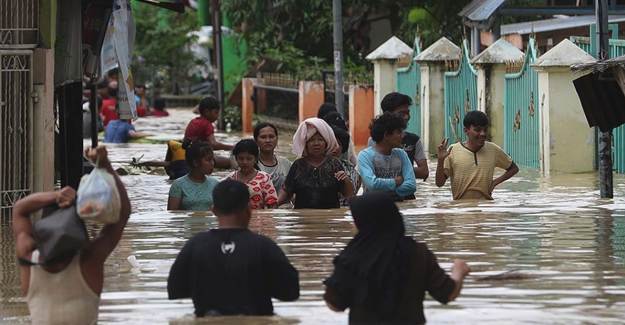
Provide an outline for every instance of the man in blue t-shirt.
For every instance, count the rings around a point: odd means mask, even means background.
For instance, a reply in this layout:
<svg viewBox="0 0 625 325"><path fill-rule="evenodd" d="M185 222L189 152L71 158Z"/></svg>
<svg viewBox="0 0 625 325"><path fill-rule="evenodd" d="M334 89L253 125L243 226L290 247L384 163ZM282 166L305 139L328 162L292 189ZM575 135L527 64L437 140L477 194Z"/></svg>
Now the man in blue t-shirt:
<svg viewBox="0 0 625 325"><path fill-rule="evenodd" d="M104 143L126 143L132 138L140 138L146 135L140 133L136 131L133 125L131 125L129 120L118 119L117 120L110 121L105 130L105 134Z"/></svg>
<svg viewBox="0 0 625 325"><path fill-rule="evenodd" d="M413 199L416 188L415 175L410 161L406 152L401 148L404 128L405 124L402 118L394 114L388 112L379 116L372 122L371 129L371 138L375 143L361 151L358 156L358 168L365 191L377 191L392 192L396 200Z"/></svg>

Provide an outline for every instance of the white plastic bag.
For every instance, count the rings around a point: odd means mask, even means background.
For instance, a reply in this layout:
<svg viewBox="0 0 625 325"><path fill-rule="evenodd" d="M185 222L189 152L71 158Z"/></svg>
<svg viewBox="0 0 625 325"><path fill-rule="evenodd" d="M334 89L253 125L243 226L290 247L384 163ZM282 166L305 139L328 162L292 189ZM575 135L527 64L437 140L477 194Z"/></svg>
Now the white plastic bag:
<svg viewBox="0 0 625 325"><path fill-rule="evenodd" d="M120 206L120 198L115 181L114 177L105 170L100 168L94 168L91 173L82 177L77 194L77 205L78 215L84 220L89 220L104 224L110 224L115 223L119 220Z"/></svg>

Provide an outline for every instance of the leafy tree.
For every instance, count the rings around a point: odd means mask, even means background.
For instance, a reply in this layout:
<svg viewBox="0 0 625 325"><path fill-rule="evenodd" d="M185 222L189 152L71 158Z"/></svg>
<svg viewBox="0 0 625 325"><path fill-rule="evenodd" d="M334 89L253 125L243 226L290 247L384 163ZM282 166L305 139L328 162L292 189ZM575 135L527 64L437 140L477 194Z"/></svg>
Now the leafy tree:
<svg viewBox="0 0 625 325"><path fill-rule="evenodd" d="M332 0L224 0L222 8L241 37L245 39L249 45L251 62L258 62L264 59L268 59L278 62L276 70L293 73L302 77L318 77L322 68L331 68L333 48L332 35ZM461 18L455 14L471 0L343 0L344 55L347 68L357 74L363 71L362 67L368 64L364 59L369 49L368 35L371 28L371 22L378 19L389 19L393 33L410 43L418 29L427 45L443 35L458 41L462 34Z"/></svg>
<svg viewBox="0 0 625 325"><path fill-rule="evenodd" d="M191 66L195 63L192 55L188 50L188 46L195 39L187 34L198 29L197 17L195 12L188 10L184 13L180 14L148 5L133 2L132 9L136 27L136 33L133 66L133 71L138 82L142 83L150 80L154 81L156 87L161 87L175 93L177 87L188 79L187 74Z"/></svg>

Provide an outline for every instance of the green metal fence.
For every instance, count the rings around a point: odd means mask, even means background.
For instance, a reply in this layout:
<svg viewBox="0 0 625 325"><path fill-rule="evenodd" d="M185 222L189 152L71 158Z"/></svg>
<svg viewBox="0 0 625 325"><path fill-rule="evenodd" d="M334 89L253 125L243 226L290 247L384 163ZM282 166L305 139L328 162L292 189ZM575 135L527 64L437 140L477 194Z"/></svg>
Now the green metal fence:
<svg viewBox="0 0 625 325"><path fill-rule="evenodd" d="M619 173L625 173L625 125L621 125L613 130L613 143L612 141L613 149L613 168ZM586 52L596 57L596 52L595 37L591 30L592 37L580 37L574 36L570 37L570 40ZM617 39L609 39L609 57L612 58L625 55L625 40ZM612 35L618 35L617 33Z"/></svg>
<svg viewBox="0 0 625 325"><path fill-rule="evenodd" d="M466 113L477 108L478 99L477 98L477 73L470 61L467 40L463 42L462 55L458 69L458 71L445 72L444 89L445 123L445 137L450 139L451 143L465 140L465 136L462 123Z"/></svg>
<svg viewBox="0 0 625 325"><path fill-rule="evenodd" d="M413 60L421 51L419 43L419 37L416 37L414 42L413 51L413 56L408 66L396 70L396 88L398 92L410 96L412 99L413 103L410 107L410 119L408 123L407 130L421 136L421 116L420 101L421 95L419 90L420 88L420 66Z"/></svg>
<svg viewBox="0 0 625 325"><path fill-rule="evenodd" d="M530 39L528 45L523 66L520 71L516 73L506 74L505 78L504 103L504 149L513 159L517 165L527 168L540 168L540 143L539 139L540 131L540 110L538 88L538 73L530 66L537 59L537 53L534 39Z"/></svg>

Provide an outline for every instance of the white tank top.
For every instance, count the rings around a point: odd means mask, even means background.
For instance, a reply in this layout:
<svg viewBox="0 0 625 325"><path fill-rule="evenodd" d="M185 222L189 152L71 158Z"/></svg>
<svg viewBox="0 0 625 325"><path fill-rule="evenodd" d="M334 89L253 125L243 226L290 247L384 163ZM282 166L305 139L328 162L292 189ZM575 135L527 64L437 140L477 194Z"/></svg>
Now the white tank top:
<svg viewBox="0 0 625 325"><path fill-rule="evenodd" d="M31 317L32 324L97 324L100 297L88 285L82 276L80 264L80 254L77 254L66 268L56 274L45 271L41 266L30 266L30 279L28 292L26 297ZM39 253L36 249L32 254L32 261L38 261Z"/></svg>

